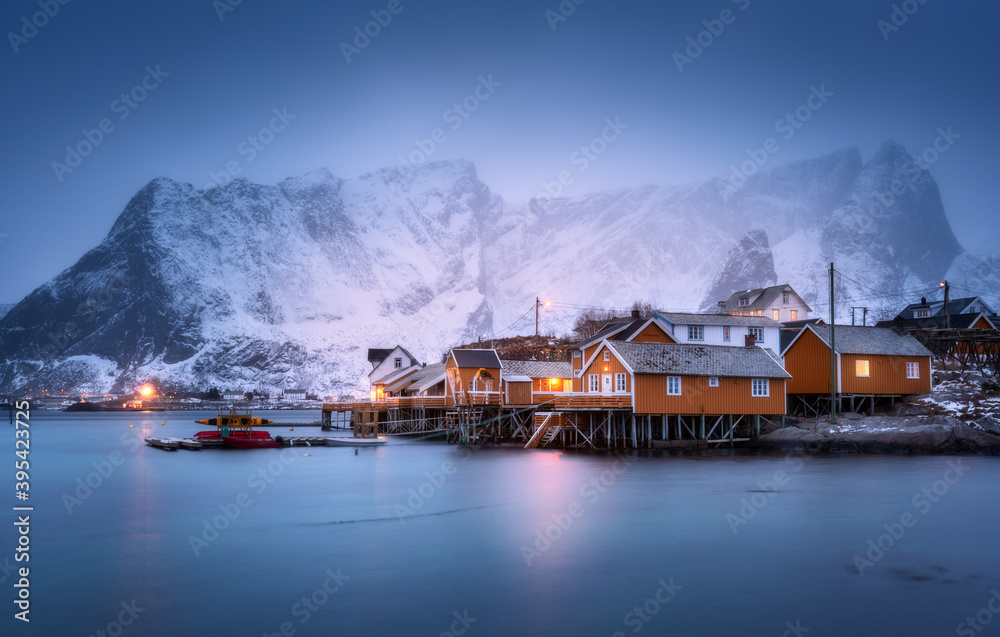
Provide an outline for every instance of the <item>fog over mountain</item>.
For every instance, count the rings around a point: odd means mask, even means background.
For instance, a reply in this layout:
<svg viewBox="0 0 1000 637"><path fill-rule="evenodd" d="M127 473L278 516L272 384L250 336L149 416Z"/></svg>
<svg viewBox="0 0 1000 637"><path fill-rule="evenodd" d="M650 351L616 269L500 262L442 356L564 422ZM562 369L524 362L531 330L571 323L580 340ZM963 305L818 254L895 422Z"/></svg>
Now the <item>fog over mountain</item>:
<svg viewBox="0 0 1000 637"><path fill-rule="evenodd" d="M681 186L648 186L509 205L478 177L475 166L465 161L432 162L412 170L388 168L345 181L323 169L267 187L241 180L207 190L159 177L133 196L103 242L55 278L31 293L0 319L0 389L130 390L139 382L154 379L164 387L270 389L299 386L328 395L363 389L366 348L404 344L421 360L436 361L449 346L496 333L515 323L513 332L528 333L535 296L583 306L626 307L639 298L666 309L712 309L735 290L788 281L818 313L828 315L828 263L837 263L838 317L848 317L850 305L900 307L947 276L952 284L994 295L1000 290L1000 259L969 255L953 236L934 178L901 146L889 140L866 164L855 148L765 171L737 186L728 178ZM546 331L568 331L564 324L548 323Z"/></svg>

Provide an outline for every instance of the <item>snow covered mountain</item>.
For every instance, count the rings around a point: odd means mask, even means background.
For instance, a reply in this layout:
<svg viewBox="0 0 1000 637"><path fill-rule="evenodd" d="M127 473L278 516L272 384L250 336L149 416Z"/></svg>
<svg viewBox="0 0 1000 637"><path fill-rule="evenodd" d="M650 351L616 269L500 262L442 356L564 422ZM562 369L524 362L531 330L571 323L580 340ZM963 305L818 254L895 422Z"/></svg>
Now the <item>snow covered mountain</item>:
<svg viewBox="0 0 1000 637"><path fill-rule="evenodd" d="M36 290L0 318L0 390L41 389L126 390L153 378L163 387L204 388L211 386L274 390L295 385L330 395L363 388L366 348L404 344L422 360L437 361L448 346L487 335L531 332L535 296L567 304L625 308L638 298L672 310L710 309L734 290L788 281L816 311L826 314L826 270L831 260L844 275L837 284L844 306L887 302L884 291L917 290L944 278L992 294L1000 290L1000 259L965 254L952 234L934 180L897 144L889 142L865 165L855 149L764 171L735 191L720 179L679 187L646 186L511 206L489 190L469 162L434 162L413 170L385 169L346 181L321 170L268 187L241 180L205 191L161 177L133 196L104 241L64 272ZM573 316L544 311L543 332L566 332Z"/></svg>

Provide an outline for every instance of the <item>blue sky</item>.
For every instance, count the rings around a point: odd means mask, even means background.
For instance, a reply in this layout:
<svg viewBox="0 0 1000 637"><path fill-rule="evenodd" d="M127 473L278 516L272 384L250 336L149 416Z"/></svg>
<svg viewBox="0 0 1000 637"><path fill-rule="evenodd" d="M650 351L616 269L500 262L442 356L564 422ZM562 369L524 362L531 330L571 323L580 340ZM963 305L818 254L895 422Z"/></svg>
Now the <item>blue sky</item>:
<svg viewBox="0 0 1000 637"><path fill-rule="evenodd" d="M465 158L476 162L480 175L496 192L513 201L527 200L570 164L574 151L601 134L608 117L628 126L569 188L567 194L648 183L673 184L723 176L774 133L777 121L806 102L813 86L834 94L768 160L776 165L857 145L866 160L890 137L917 153L932 143L942 126L962 136L931 168L959 241L976 252L995 253L1000 235L992 193L1000 129L996 115L1000 43L993 32L1000 16L997 3L851 0L836 3L748 0L673 2L420 0L269 3L261 0L181 0L159 3L10 0L0 8L0 67L4 82L0 207L0 302L15 302L99 243L132 195L153 177L166 176L200 186L224 179L227 164L249 179L268 184L324 166L345 179L398 163L441 129L429 159ZM74 167L65 146L86 149L94 149ZM356 28L374 35L357 40Z"/></svg>

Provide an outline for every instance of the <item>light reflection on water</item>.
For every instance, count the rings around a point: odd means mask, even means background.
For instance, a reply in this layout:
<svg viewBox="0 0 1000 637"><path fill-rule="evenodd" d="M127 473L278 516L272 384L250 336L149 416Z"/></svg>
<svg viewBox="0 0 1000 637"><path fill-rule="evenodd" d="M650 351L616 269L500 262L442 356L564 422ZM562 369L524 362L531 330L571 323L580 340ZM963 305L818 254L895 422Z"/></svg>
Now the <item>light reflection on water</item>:
<svg viewBox="0 0 1000 637"><path fill-rule="evenodd" d="M32 624L29 632L7 615L4 634L87 635L106 628L133 599L144 609L123 635L278 635L283 621L299 635L351 634L441 635L468 611L468 635L611 635L621 633L704 635L781 635L798 620L815 635L952 635L960 621L984 607L1000 580L996 496L1000 465L993 457L962 457L969 470L924 514L913 497L942 478L954 457L805 457L722 453L693 456L646 453L629 456L491 447L474 450L437 443L395 441L379 449L313 448L165 452L134 443L130 435L188 436L203 428L192 421L204 413L100 414L34 414L32 421ZM853 559L909 511L917 522L860 577ZM121 463L67 513L66 500L117 451ZM670 578L680 589L651 616L643 607ZM315 412L279 412L271 417L282 422L313 422ZM337 571L347 578L334 594L323 587ZM773 494L769 483L783 470L784 482ZM298 427L292 435L319 435L319 429ZM733 515L744 521L733 532Z"/></svg>

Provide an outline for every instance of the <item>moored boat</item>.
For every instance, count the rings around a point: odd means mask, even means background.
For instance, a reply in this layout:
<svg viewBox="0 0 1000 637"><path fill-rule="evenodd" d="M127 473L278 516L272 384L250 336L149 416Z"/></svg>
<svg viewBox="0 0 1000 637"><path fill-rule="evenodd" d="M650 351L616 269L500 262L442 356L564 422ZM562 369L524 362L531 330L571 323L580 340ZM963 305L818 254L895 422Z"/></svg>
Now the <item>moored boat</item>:
<svg viewBox="0 0 1000 637"><path fill-rule="evenodd" d="M244 449L267 448L277 448L281 446L279 442L268 435L266 438L262 437L223 436L222 439L225 446L233 448Z"/></svg>
<svg viewBox="0 0 1000 637"><path fill-rule="evenodd" d="M333 447L372 447L384 445L387 440L376 438L358 438L336 437L328 437L325 441L326 446Z"/></svg>
<svg viewBox="0 0 1000 637"><path fill-rule="evenodd" d="M145 440L146 444L153 447L169 451L177 451L181 444L178 441L169 439L162 438L146 437Z"/></svg>
<svg viewBox="0 0 1000 637"><path fill-rule="evenodd" d="M225 414L221 412L215 417L196 421L196 423L215 427L218 429L203 431L196 433L194 439L206 446L215 447L223 446L233 448L249 449L254 448L274 448L280 446L280 442L272 438L268 431L254 431L253 427L272 423L273 421L266 419L252 416L250 412L242 414L232 410Z"/></svg>
<svg viewBox="0 0 1000 637"><path fill-rule="evenodd" d="M201 441L184 438L164 438L163 440L170 442L176 442L180 448L191 450L201 450L204 446Z"/></svg>

